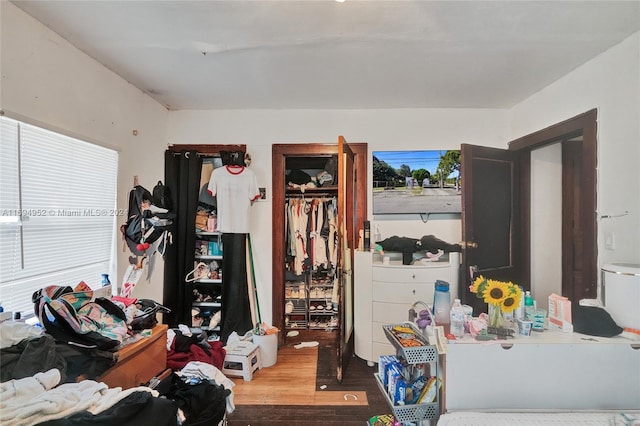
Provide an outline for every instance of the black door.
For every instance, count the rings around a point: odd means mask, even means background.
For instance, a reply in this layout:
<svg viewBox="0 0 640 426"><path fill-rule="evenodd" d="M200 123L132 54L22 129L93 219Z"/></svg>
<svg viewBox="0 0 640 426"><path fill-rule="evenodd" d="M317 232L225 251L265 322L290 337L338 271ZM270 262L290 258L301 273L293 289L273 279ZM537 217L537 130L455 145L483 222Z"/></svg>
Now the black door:
<svg viewBox="0 0 640 426"><path fill-rule="evenodd" d="M520 170L517 152L501 149L463 144L461 148L462 204L462 231L463 247L462 266L459 293L463 302L474 307L474 315L486 311L486 305L468 290L474 276L480 275L499 280L520 283L522 267L519 235L521 231L520 214Z"/></svg>

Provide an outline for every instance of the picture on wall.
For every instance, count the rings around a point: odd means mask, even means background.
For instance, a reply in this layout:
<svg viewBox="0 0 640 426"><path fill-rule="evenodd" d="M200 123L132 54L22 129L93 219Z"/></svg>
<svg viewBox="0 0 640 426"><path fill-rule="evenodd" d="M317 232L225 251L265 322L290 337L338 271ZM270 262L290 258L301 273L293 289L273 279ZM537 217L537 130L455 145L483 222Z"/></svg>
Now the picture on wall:
<svg viewBox="0 0 640 426"><path fill-rule="evenodd" d="M460 150L400 150L396 151L373 151L373 215L396 214L461 213Z"/></svg>

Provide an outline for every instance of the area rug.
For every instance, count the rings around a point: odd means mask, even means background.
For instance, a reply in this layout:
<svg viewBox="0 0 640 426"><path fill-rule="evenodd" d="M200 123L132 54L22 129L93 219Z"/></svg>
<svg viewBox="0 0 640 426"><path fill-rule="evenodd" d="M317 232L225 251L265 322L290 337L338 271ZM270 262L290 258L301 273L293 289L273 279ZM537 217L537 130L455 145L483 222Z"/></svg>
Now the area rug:
<svg viewBox="0 0 640 426"><path fill-rule="evenodd" d="M318 347L307 347L298 349L288 346L279 348L276 365L255 371L251 381L245 381L241 378L229 377L235 384L233 389L235 405L296 405L325 406L368 405L366 391L348 390L334 390L335 386L323 389L316 386L316 379L318 368Z"/></svg>

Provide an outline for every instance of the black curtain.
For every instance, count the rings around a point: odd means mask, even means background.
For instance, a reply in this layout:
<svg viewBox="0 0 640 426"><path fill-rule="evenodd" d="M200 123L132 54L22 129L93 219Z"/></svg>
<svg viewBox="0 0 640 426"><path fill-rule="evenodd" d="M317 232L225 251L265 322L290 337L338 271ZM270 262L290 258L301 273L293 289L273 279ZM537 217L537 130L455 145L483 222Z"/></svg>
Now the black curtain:
<svg viewBox="0 0 640 426"><path fill-rule="evenodd" d="M193 269L195 257L195 219L198 202L202 164L202 160L196 151L183 151L178 153L167 150L165 154L165 184L169 190L172 198L176 215L172 229L173 244L168 245L165 253L163 299L163 304L171 309L170 313L164 314L163 322L171 327L175 327L179 324L191 325L191 295L186 293L191 289L184 280L187 273Z"/></svg>
<svg viewBox="0 0 640 426"><path fill-rule="evenodd" d="M249 298L246 256L247 233L226 233L222 235L223 251L223 293L221 339L225 344L230 333L235 331L241 336L253 328Z"/></svg>

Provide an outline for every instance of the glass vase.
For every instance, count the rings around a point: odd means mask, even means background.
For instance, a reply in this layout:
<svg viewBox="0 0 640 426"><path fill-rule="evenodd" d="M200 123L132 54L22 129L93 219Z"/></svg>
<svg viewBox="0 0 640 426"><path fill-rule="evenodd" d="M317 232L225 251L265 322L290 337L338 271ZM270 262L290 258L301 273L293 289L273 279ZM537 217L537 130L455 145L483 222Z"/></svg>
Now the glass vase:
<svg viewBox="0 0 640 426"><path fill-rule="evenodd" d="M489 304L488 309L489 322L488 326L493 328L500 329L505 328L506 324L503 312L501 306L497 305Z"/></svg>

